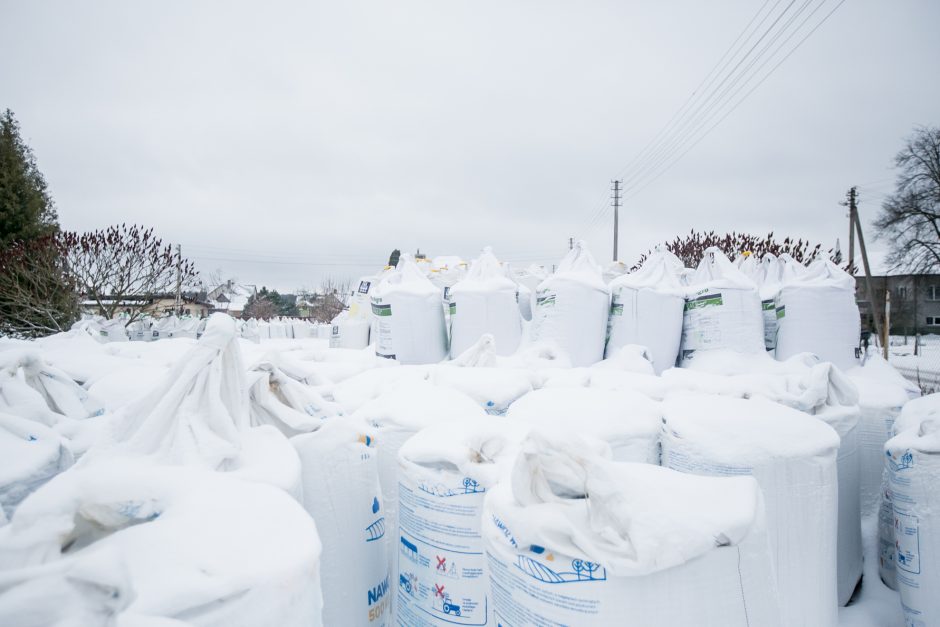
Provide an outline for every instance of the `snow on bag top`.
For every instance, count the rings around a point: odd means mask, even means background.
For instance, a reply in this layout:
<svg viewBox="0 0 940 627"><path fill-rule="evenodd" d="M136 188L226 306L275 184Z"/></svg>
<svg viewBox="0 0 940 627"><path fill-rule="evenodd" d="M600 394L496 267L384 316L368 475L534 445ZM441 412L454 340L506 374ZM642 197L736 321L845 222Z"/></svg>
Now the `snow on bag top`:
<svg viewBox="0 0 940 627"><path fill-rule="evenodd" d="M435 385L459 390L477 402L489 414L500 415L505 413L511 404L532 391L538 384L541 379L533 372L522 369L491 367L458 367L448 364L442 364L432 367L430 381Z"/></svg>
<svg viewBox="0 0 940 627"><path fill-rule="evenodd" d="M512 473L511 490L503 490L497 512L520 546L537 545L573 556L583 556L619 576L644 575L683 564L721 545L734 545L746 538L762 507L760 492L755 480L749 477L717 478L682 474L656 465L608 461L590 452L577 440L549 438L533 433L524 443Z"/></svg>
<svg viewBox="0 0 940 627"><path fill-rule="evenodd" d="M0 460L4 460L0 467L0 511L4 518L10 518L19 504L30 494L54 476L70 467L75 459L65 439L51 429L37 422L16 416L0 413Z"/></svg>
<svg viewBox="0 0 940 627"><path fill-rule="evenodd" d="M144 614L182 617L197 624L237 624L320 625L319 558L321 547L314 522L293 499L271 486L243 481L229 475L191 468L157 466L136 460L119 460L74 469L55 478L21 505L10 524L0 529L0 573L65 559L90 560L102 550L116 549L126 562L135 598L128 609Z"/></svg>
<svg viewBox="0 0 940 627"><path fill-rule="evenodd" d="M507 414L508 419L530 424L536 432L548 430L558 433L576 433L595 437L610 444L615 461L659 463L659 436L662 420L662 412L658 403L636 392L622 390L618 391L581 387L565 388L543 388L528 394L511 405Z"/></svg>
<svg viewBox="0 0 940 627"><path fill-rule="evenodd" d="M707 449L709 458L735 465L760 464L771 458L798 458L816 456L835 456L840 443L838 434L828 425L810 415L762 398L753 398L748 400L703 394L685 394L667 398L661 406L665 420L664 429L673 437L681 440L688 446Z"/></svg>
<svg viewBox="0 0 940 627"><path fill-rule="evenodd" d="M716 247L711 247L705 250L702 260L689 278L688 287L692 290L705 285L717 288L750 289L756 289L757 285L738 268Z"/></svg>
<svg viewBox="0 0 940 627"><path fill-rule="evenodd" d="M666 250L657 250L652 253L635 272L624 274L611 281L610 286L612 291L618 287L628 287L634 289L641 289L645 288L671 294L684 295L685 289L681 282L680 273L682 266L681 261L672 253Z"/></svg>
<svg viewBox="0 0 940 627"><path fill-rule="evenodd" d="M478 258L473 261L466 276L452 287L449 294L449 305L451 329L451 356L456 357L470 348L485 334L493 335L496 352L501 355L509 355L515 352L521 340L522 323L517 296L517 284L508 277L488 246Z"/></svg>

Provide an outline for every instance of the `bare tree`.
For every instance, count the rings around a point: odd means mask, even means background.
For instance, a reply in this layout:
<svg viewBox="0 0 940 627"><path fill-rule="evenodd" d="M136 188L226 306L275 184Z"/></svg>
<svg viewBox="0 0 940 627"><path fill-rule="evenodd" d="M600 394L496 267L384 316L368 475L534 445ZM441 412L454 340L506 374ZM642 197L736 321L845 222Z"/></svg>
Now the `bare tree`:
<svg viewBox="0 0 940 627"><path fill-rule="evenodd" d="M67 330L79 317L79 307L73 281L67 270L58 235L47 235L27 241L15 241L0 249L0 334L22 337L37 337Z"/></svg>
<svg viewBox="0 0 940 627"><path fill-rule="evenodd" d="M123 224L98 231L81 234L70 232L62 233L61 239L69 272L79 292L86 298L95 302L101 315L111 318L126 307L126 300L148 301L159 295L175 291L178 283L182 286L191 285L198 276L192 263L173 250L171 245L154 236L152 229ZM143 307L131 308L130 323L143 313Z"/></svg>
<svg viewBox="0 0 940 627"><path fill-rule="evenodd" d="M278 316L278 307L269 299L265 297L260 297L253 300L247 304L243 313L242 318L247 319L254 318L267 320Z"/></svg>
<svg viewBox="0 0 940 627"><path fill-rule="evenodd" d="M778 256L785 253L790 254L797 262L806 263L822 256L821 245L812 246L809 241L787 237L782 241L775 240L773 231L764 237L744 233L718 234L713 231L705 233L693 231L683 238L677 237L671 242L667 242L664 247L678 257L686 267L693 268L700 262L706 249L710 247L717 247L724 253L731 258L745 252L755 255L759 258L768 253ZM649 254L642 255L631 271L638 269ZM829 250L828 254L831 259L835 251Z"/></svg>
<svg viewBox="0 0 940 627"><path fill-rule="evenodd" d="M908 139L905 146L895 157L895 165L900 171L897 178L895 192L884 201L879 215L874 224L879 231L878 237L888 241L890 246L887 262L895 269L904 269L912 273L925 273L935 271L940 267L940 127L921 127L916 129L912 137Z"/></svg>

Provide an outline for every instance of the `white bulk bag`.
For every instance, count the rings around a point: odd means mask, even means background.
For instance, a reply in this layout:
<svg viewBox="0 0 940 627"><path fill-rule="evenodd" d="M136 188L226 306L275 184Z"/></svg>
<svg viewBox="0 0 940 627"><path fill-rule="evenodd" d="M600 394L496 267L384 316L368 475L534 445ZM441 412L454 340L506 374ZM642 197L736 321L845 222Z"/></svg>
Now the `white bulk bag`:
<svg viewBox="0 0 940 627"><path fill-rule="evenodd" d="M361 406L350 418L375 431L379 478L384 499L386 528L392 546L397 547L399 541L398 526L398 452L403 443L421 429L434 424L485 419L487 414L472 400L456 390L434 386L424 380L404 379L389 387L380 395ZM391 582L397 587L399 581L396 551L390 553ZM393 594L392 601L394 606L396 598Z"/></svg>
<svg viewBox="0 0 940 627"><path fill-rule="evenodd" d="M488 246L477 259L473 261L465 278L454 284L450 291L451 337L451 357L456 357L472 346L485 334L490 334L494 337L496 354L509 355L515 352L520 342L522 329L515 282L506 277L497 259Z"/></svg>
<svg viewBox="0 0 940 627"><path fill-rule="evenodd" d="M681 262L667 251L657 251L650 256L636 272L617 277L610 283L611 301L605 357L611 357L619 349L630 344L643 345L652 353L652 361L656 374L675 365L679 350L682 331L684 304L684 289L680 282L678 271L681 267Z"/></svg>
<svg viewBox="0 0 940 627"><path fill-rule="evenodd" d="M898 590L897 575L897 554L894 505L893 501L890 476L897 466L890 455L885 455L880 507L878 511L879 557L879 576L886 585L894 590ZM930 420L935 420L940 414L940 394L931 394L907 402L891 427L892 436L896 436L907 431L919 429L920 425Z"/></svg>
<svg viewBox="0 0 940 627"><path fill-rule="evenodd" d="M37 566L7 570L0 565L0 624L18 627L105 627L124 626L123 622L115 622L120 613L120 621L125 616L124 611L135 597L124 560L116 548L97 551L77 559L70 557Z"/></svg>
<svg viewBox="0 0 940 627"><path fill-rule="evenodd" d="M325 419L342 415L342 410L334 403L327 401L314 389L288 376L270 361L264 361L255 365L249 375L250 417L252 426L272 425L288 437L317 430Z"/></svg>
<svg viewBox="0 0 940 627"><path fill-rule="evenodd" d="M940 493L940 421L936 416L928 416L916 426L911 426L884 444L893 509L896 555L895 566L896 578L906 625L925 626L940 624L940 545L940 514L937 510Z"/></svg>
<svg viewBox="0 0 940 627"><path fill-rule="evenodd" d="M376 321L375 351L378 356L395 359L404 364L420 364L440 362L447 357L447 336L440 292L425 276L411 255L404 254L395 272L388 274L375 289L372 298L372 311Z"/></svg>
<svg viewBox="0 0 940 627"><path fill-rule="evenodd" d="M397 554L399 573L396 585L398 597L397 616L398 624L413 627L426 627L451 623L479 625L491 624L492 602L489 598L487 571L480 529L484 496L511 467L525 430L508 428L505 421L490 419L429 426L408 439L399 451L399 503L400 533L393 550Z"/></svg>
<svg viewBox="0 0 940 627"><path fill-rule="evenodd" d="M248 388L233 318L218 312L210 316L205 333L180 361L170 369L161 383L142 399L120 410L106 438L87 454L90 462L115 457L145 457L156 463L197 467L228 472L243 478L272 484L298 497L300 493L300 462L285 436L270 425L251 427Z"/></svg>
<svg viewBox="0 0 940 627"><path fill-rule="evenodd" d="M609 304L609 291L602 279L601 271L583 242L578 241L560 263L556 272L540 283L536 292L536 310L533 315L531 335L533 341L552 341L569 355L574 366L588 366L603 359L604 347Z"/></svg>
<svg viewBox="0 0 940 627"><path fill-rule="evenodd" d="M863 553L861 531L860 475L858 434L859 410L858 405L831 405L816 411L814 415L832 427L841 438L837 459L838 497L837 568L838 597L840 606L845 606L851 598L863 574Z"/></svg>
<svg viewBox="0 0 940 627"><path fill-rule="evenodd" d="M760 490L751 477L717 478L692 476L647 464L619 463L604 460L577 443L547 451L544 442L534 439L525 443L510 482L501 482L487 494L484 503L483 528L497 625L520 627L551 625L616 625L626 627L647 627L653 625L693 625L705 627L781 626Z"/></svg>
<svg viewBox="0 0 940 627"><path fill-rule="evenodd" d="M392 624L390 597L395 594L396 586L389 579L389 545L373 435L354 427L350 421L338 419L326 422L315 432L296 436L290 440L300 456L303 476L303 505L316 522L323 549L321 557L322 582L324 602L323 625L384 627Z"/></svg>
<svg viewBox="0 0 940 627"><path fill-rule="evenodd" d="M100 327L100 334L104 341L109 342L125 342L129 341L127 330L125 324L125 320L121 318L102 321Z"/></svg>
<svg viewBox="0 0 940 627"><path fill-rule="evenodd" d="M128 610L146 615L175 617L200 626L248 625L319 626L322 603L319 576L320 543L314 521L295 500L272 486L194 468L161 467L130 460L111 461L72 469L56 477L21 504L10 523L0 529L0 572L39 566L65 558L92 559L102 550L115 550L125 559L135 597Z"/></svg>
<svg viewBox="0 0 940 627"><path fill-rule="evenodd" d="M828 260L817 260L810 265L807 271L783 284L777 297L778 321L776 355L778 359L785 359L802 352L809 352L844 369L857 365L858 351L860 339L860 317L855 298L855 279Z"/></svg>
<svg viewBox="0 0 940 627"><path fill-rule="evenodd" d="M696 352L727 349L742 353L764 352L763 325L760 300L756 285L739 271L723 254L718 248L713 247L706 250L698 267L690 278L685 299L680 357L682 362L691 360Z"/></svg>
<svg viewBox="0 0 940 627"><path fill-rule="evenodd" d="M837 561L837 470L838 434L822 421L790 408L759 398L744 400L715 396L689 394L667 399L663 404L662 464L667 467L695 474L722 476L749 474L756 478L762 489L766 505L768 527L782 606L783 624L789 627L834 627L838 624Z"/></svg>
<svg viewBox="0 0 940 627"><path fill-rule="evenodd" d="M75 459L66 441L51 429L37 422L16 416L0 413L0 459L4 460L0 466L0 511L7 520L11 517L19 503L51 478L70 467Z"/></svg>
<svg viewBox="0 0 940 627"><path fill-rule="evenodd" d="M610 444L614 461L642 462L658 464L660 460L660 433L662 421L662 412L659 404L636 392L583 387L555 387L539 389L524 396L511 405L507 414L507 420L523 422L537 432L544 428L560 432L593 437Z"/></svg>
<svg viewBox="0 0 940 627"><path fill-rule="evenodd" d="M337 315L331 322L330 348L364 349L369 346L370 338L370 321L367 317L353 315L349 309Z"/></svg>

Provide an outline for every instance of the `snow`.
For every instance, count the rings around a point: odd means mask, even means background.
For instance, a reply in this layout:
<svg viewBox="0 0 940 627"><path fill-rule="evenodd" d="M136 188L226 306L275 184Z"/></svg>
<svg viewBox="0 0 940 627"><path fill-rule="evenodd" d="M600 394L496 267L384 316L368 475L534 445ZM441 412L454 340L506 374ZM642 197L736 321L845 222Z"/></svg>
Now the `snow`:
<svg viewBox="0 0 940 627"><path fill-rule="evenodd" d="M578 555L599 559L614 573L655 573L687 562L712 550L719 535L733 545L744 540L764 502L752 479L682 475L643 461L656 461L665 412L686 437L705 438L716 432L718 422L736 421L733 434L709 442L727 462L741 463L770 456L825 455L840 444L830 424L854 420L855 406L902 408L895 430L940 413L937 396L910 401L919 391L879 356L845 372L802 354L780 363L764 353L701 352L688 366L655 375L642 346L628 346L592 366L575 368L556 343L524 341L517 353L499 357L484 338L453 362L408 366L376 357L374 350L330 349L327 340L314 338L246 340L225 316L212 318L200 340L178 338L101 344L80 329L32 342L0 340L0 613L0 624L153 627L191 625L319 625L319 540L315 519L301 507L303 479L312 480L288 437L315 438L325 447L358 445L374 456L367 479L380 487L392 541L399 454L413 462L470 471L494 483L494 494L539 503L516 512L537 532L528 540L560 542ZM852 603L838 611L841 627L899 627L904 624L898 595L878 580L877 520L871 514L863 518L864 578ZM537 453L547 443L564 451L551 459ZM601 532L582 534L580 524Z"/></svg>

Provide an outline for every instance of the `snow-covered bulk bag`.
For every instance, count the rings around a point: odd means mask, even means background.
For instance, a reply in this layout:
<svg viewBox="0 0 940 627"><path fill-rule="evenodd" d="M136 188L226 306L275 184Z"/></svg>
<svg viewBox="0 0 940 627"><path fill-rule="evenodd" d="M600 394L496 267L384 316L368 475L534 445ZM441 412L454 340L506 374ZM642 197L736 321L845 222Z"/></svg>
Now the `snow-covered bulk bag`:
<svg viewBox="0 0 940 627"><path fill-rule="evenodd" d="M89 393L64 372L45 362L40 353L33 350L7 351L0 359L0 367L6 371L18 369L23 381L30 387L39 392L49 409L59 414L78 420L101 415L104 411L104 405L100 400Z"/></svg>
<svg viewBox="0 0 940 627"><path fill-rule="evenodd" d="M293 437L291 441L298 453L302 464L304 507L315 521L323 549L321 557L322 584L324 601L323 625L380 627L393 624L390 597L395 594L395 583L389 580L389 542L385 519L384 503L379 482L374 437L371 432L356 429L349 420L338 419L324 423L318 431Z"/></svg>
<svg viewBox="0 0 940 627"><path fill-rule="evenodd" d="M353 315L349 309L337 315L331 322L330 348L364 349L370 345L370 319L364 316Z"/></svg>
<svg viewBox="0 0 940 627"><path fill-rule="evenodd" d="M776 355L777 338L779 325L778 316L778 298L785 275L784 270L788 268L794 271L798 268L802 272L803 266L795 262L785 265L774 254L767 253L760 261L755 273L751 278L757 283L761 300L762 315L764 324L764 335L765 349L770 353Z"/></svg>
<svg viewBox="0 0 940 627"><path fill-rule="evenodd" d="M525 286L533 293L537 292L538 287L550 274L544 267L536 264L532 264L519 272L514 273L514 277L517 282Z"/></svg>
<svg viewBox="0 0 940 627"><path fill-rule="evenodd" d="M880 506L878 510L879 576L886 585L894 590L898 590L897 573L897 554L894 506L890 474L896 470L897 465L889 454L884 456L884 467ZM921 424L936 419L940 416L940 394L931 394L907 402L891 427L892 436L896 436L907 431L919 429Z"/></svg>
<svg viewBox="0 0 940 627"><path fill-rule="evenodd" d="M744 353L764 352L763 326L760 299L756 285L731 263L718 248L713 247L706 250L698 267L690 278L685 300L680 355L680 359L683 363L692 359L696 352L723 349Z"/></svg>
<svg viewBox="0 0 940 627"><path fill-rule="evenodd" d="M387 389L380 395L361 406L351 417L353 421L361 421L369 428L374 429L378 462L379 478L384 498L386 528L392 546L396 546L399 540L398 529L398 454L403 443L421 429L434 424L462 421L473 422L487 417L484 410L467 396L453 389L434 386L423 380L404 379ZM396 553L392 551L390 555L391 580L397 587L398 577Z"/></svg>
<svg viewBox="0 0 940 627"><path fill-rule="evenodd" d="M533 390L539 381L534 373L521 369L493 367L459 367L452 365L437 365L430 370L430 382L437 386L453 388L462 392L477 402L490 415L503 415L513 403Z"/></svg>
<svg viewBox="0 0 940 627"><path fill-rule="evenodd" d="M864 367L854 367L846 373L858 387L860 412L859 421L860 487L862 512L866 515L875 513L879 507L882 494L882 483L884 467L884 445L894 433L893 426L902 409L911 398L908 383L886 362L879 356L869 355Z"/></svg>
<svg viewBox="0 0 940 627"><path fill-rule="evenodd" d="M606 328L610 298L608 289L602 278L601 270L582 241L578 241L560 263L556 272L539 284L536 293L536 310L533 315L531 335L534 341L552 341L569 355L574 366L588 366L603 359Z"/></svg>
<svg viewBox="0 0 940 627"><path fill-rule="evenodd" d="M490 248L485 248L480 256L473 261L466 276L450 288L451 343L450 356L456 357L472 346L486 333L494 337L496 354L509 355L517 351L521 338L522 328L517 296L517 286L504 272Z"/></svg>
<svg viewBox="0 0 940 627"><path fill-rule="evenodd" d="M403 364L420 364L440 362L448 356L447 335L440 292L425 276L411 255L404 254L396 270L385 277L379 285L375 287L371 300L372 311L376 321L375 351L378 356L397 360Z"/></svg>
<svg viewBox="0 0 940 627"><path fill-rule="evenodd" d="M777 298L777 336L776 355L778 359L785 359L802 352L809 352L844 369L857 365L860 336L860 317L855 298L855 279L829 260L817 260L803 273L783 284Z"/></svg>
<svg viewBox="0 0 940 627"><path fill-rule="evenodd" d="M524 422L538 432L542 427L560 432L590 436L609 443L614 461L625 461L658 464L660 460L660 433L662 421L662 412L659 404L638 393L629 391L617 391L583 387L555 387L536 390L524 396L511 405L507 414L507 420Z"/></svg>
<svg viewBox="0 0 940 627"><path fill-rule="evenodd" d="M480 530L484 495L512 468L525 428L509 429L505 421L492 419L431 426L421 430L404 443L399 452L399 485L400 533L393 548L399 564L399 573L396 585L399 600L396 613L398 624L419 627L450 624L491 625L492 602L489 598L487 570Z"/></svg>
<svg viewBox="0 0 940 627"><path fill-rule="evenodd" d="M275 625L305 627L322 625L319 558L322 549L314 521L294 499L272 486L241 480L228 474L183 467L162 467L131 460L114 461L78 467L57 476L23 502L8 525L0 528L0 575L67 559L92 560L104 550L114 550L124 558L135 597L127 610L145 615L181 618L199 627L221 627L225 625Z"/></svg>
<svg viewBox="0 0 940 627"><path fill-rule="evenodd" d="M97 551L80 559L66 558L37 566L7 570L0 567L0 624L19 627L124 627L124 611L135 597L125 563L116 548Z"/></svg>
<svg viewBox="0 0 940 627"><path fill-rule="evenodd" d="M663 404L662 465L683 472L716 476L753 475L761 486L766 504L767 521L782 606L783 624L789 627L835 627L838 623L837 552L837 454L840 441L835 430L818 419L795 410L760 398L745 400L714 396L690 394L667 399Z"/></svg>
<svg viewBox="0 0 940 627"><path fill-rule="evenodd" d="M857 405L831 405L816 411L814 415L832 427L841 438L837 459L838 499L837 566L838 599L840 606L845 606L851 598L863 574L863 552L861 530L860 472L858 435L859 409Z"/></svg>
<svg viewBox="0 0 940 627"><path fill-rule="evenodd" d="M668 251L657 251L652 254L636 272L617 277L610 284L611 300L605 357L610 357L619 349L628 344L643 345L650 351L656 374L675 365L679 350L683 327L684 293L678 274L681 263Z"/></svg>
<svg viewBox="0 0 940 627"><path fill-rule="evenodd" d="M122 318L114 318L116 319L105 320L101 322L99 332L103 342L125 342L129 341L127 330L125 325L126 321Z"/></svg>
<svg viewBox="0 0 940 627"><path fill-rule="evenodd" d="M925 626L940 624L940 512L937 507L940 497L940 418L929 416L890 439L885 445L886 460L893 509L896 555L895 564L896 579L906 625Z"/></svg>
<svg viewBox="0 0 940 627"><path fill-rule="evenodd" d="M128 336L131 341L151 341L153 338L151 332L151 326L152 322L150 318L143 318L130 323L127 327Z"/></svg>
<svg viewBox="0 0 940 627"><path fill-rule="evenodd" d="M602 277L605 283L609 284L614 280L619 277L626 274L630 271L629 267L622 261L615 261L608 264L604 267Z"/></svg>
<svg viewBox="0 0 940 627"><path fill-rule="evenodd" d="M272 425L288 437L317 430L325 419L342 416L342 410L334 403L327 401L314 389L288 376L269 360L255 365L249 375L250 417L252 426Z"/></svg>
<svg viewBox="0 0 940 627"><path fill-rule="evenodd" d="M510 481L503 481L487 493L484 503L483 529L497 626L532 627L551 625L616 625L626 627L665 625L711 627L782 626L759 487L751 477L716 478L687 475L649 464L619 463L598 459L572 441L572 450L546 450L544 444L533 440L525 444Z"/></svg>
<svg viewBox="0 0 940 627"><path fill-rule="evenodd" d="M7 519L11 518L16 508L22 500L50 479L71 466L74 460L73 455L66 441L51 429L37 422L16 416L0 413L0 457L3 461L0 465L0 511Z"/></svg>
<svg viewBox="0 0 940 627"><path fill-rule="evenodd" d="M230 473L245 479L272 484L300 498L300 462L286 437L271 425L251 426L248 386L233 318L218 312L210 316L205 333L183 358L170 369L163 381L146 396L119 411L102 441L86 455L87 461L93 463L117 457L147 458L151 462L169 465L182 465Z"/></svg>

